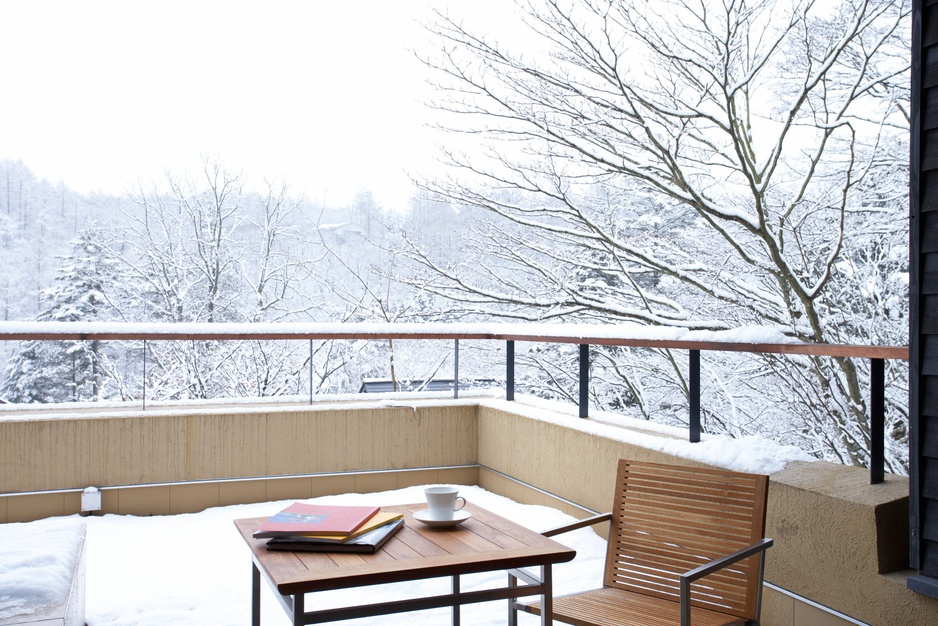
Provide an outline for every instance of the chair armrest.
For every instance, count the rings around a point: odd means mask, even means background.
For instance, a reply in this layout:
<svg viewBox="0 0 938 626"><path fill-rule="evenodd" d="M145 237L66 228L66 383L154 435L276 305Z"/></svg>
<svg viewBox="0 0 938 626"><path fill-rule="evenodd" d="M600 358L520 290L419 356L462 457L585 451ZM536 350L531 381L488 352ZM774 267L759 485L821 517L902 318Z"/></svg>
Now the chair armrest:
<svg viewBox="0 0 938 626"><path fill-rule="evenodd" d="M550 537L572 531L577 529L612 520L612 513L604 513L584 518L572 523L550 529L542 532L541 534L546 537Z"/></svg>
<svg viewBox="0 0 938 626"><path fill-rule="evenodd" d="M744 559L759 553L764 562L764 552L774 544L773 539L765 538L750 546L714 560L682 574L680 580L681 626L690 626L690 583L696 580ZM760 582L762 577L762 562L760 562Z"/></svg>

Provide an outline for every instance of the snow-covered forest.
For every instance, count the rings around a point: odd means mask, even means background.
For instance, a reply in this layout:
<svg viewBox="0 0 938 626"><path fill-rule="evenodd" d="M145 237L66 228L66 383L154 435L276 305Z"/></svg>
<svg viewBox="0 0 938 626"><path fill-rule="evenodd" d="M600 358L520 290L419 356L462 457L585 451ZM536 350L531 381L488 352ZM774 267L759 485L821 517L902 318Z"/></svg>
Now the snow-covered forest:
<svg viewBox="0 0 938 626"><path fill-rule="evenodd" d="M326 206L208 160L196 176L172 177L122 197L87 197L35 178L22 162L0 162L0 208L6 320L208 322L505 320L568 323L632 322L710 331L765 325L803 342L906 345L908 324L908 5L900 0L822 2L622 2L541 0L524 4L525 37L503 38L443 12L426 29L437 50L422 59L438 91L431 105L446 131L441 141L451 174L426 176L410 207L381 207L365 192L349 206ZM869 364L860 360L709 353L704 355L704 430L742 435L757 433L846 464L867 464ZM335 341L314 348L274 342L150 342L147 393L170 399L304 394L312 376L317 393L354 392L366 377L428 378L448 370L451 346ZM143 354L140 345L36 343L4 347L9 357L0 394L8 402L132 399L140 396ZM675 425L687 422L686 358L670 351L597 347L591 362L592 406ZM576 346L526 345L518 356L520 390L543 398L576 398ZM907 467L907 365L890 361L887 365L887 468L901 472ZM496 377L503 371L502 346L477 346L465 376Z"/></svg>
<svg viewBox="0 0 938 626"><path fill-rule="evenodd" d="M87 198L37 180L22 163L0 163L4 217L4 260L8 267L23 267L23 272L8 273L5 320L158 322L290 322L407 321L441 319L433 296L394 280L401 268L401 232L418 232L432 245L446 250L454 247L462 216L445 204L416 200L408 213L382 210L367 191L360 194L349 207L326 207L290 194L289 189L265 183L251 188L251 181L216 162L207 162L198 177L160 181L161 192L145 190L119 198ZM312 356L305 342L196 343L153 342L146 347L149 364L146 385L148 397L175 399L265 396L308 393L311 357L315 393L356 392L364 378L390 377L392 346L363 342L332 342L314 346ZM29 342L15 348L1 389L8 402L52 402L140 398L142 391L142 345L85 343ZM395 348L400 365L394 375L404 378L430 378L449 358L450 347L404 344Z"/></svg>

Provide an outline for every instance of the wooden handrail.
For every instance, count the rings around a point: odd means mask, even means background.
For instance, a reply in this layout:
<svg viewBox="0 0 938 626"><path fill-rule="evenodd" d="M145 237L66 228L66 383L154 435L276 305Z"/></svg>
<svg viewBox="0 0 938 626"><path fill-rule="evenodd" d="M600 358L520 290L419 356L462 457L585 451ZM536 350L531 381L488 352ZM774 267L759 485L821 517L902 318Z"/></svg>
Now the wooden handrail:
<svg viewBox="0 0 938 626"><path fill-rule="evenodd" d="M898 360L909 360L908 346L882 346L841 344L779 343L768 342L752 343L739 341L732 332L689 332L683 330L633 327L626 329L618 325L580 325L408 323L404 324L344 323L321 324L284 323L238 324L234 323L198 324L73 322L1 322L0 341L58 340L62 341L111 340L218 340L355 340L366 339L492 340L623 346L645 348L759 353ZM686 334L695 335L693 340L678 338Z"/></svg>

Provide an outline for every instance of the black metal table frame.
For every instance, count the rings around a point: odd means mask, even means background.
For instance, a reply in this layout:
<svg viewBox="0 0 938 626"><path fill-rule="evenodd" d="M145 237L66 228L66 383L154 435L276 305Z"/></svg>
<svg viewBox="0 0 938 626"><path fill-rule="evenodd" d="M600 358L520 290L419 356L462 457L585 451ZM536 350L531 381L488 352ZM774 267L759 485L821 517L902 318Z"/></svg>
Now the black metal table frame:
<svg viewBox="0 0 938 626"><path fill-rule="evenodd" d="M315 624L356 618L446 607L452 607L452 626L460 626L460 605L499 600L509 600L508 626L517 626L517 612L511 600L528 596L541 595L541 625L546 626L552 622L552 564L540 565L540 577L521 568L508 569L508 583L505 587L466 592L460 591L460 574L452 575L452 593L401 600L314 611L306 611L305 592L286 595L279 593L276 586L258 566L257 561L252 561L252 626L260 626L260 610L261 576L265 579L294 625ZM496 570L480 569L477 573ZM519 578L525 584L518 584Z"/></svg>

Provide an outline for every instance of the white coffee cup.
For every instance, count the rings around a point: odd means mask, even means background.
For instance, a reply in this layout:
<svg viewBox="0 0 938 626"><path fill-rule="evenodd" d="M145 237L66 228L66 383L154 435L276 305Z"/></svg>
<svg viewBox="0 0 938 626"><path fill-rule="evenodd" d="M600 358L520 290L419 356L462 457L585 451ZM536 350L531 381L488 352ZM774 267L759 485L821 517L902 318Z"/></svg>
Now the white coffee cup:
<svg viewBox="0 0 938 626"><path fill-rule="evenodd" d="M465 498L458 496L458 489L454 487L438 486L425 489L425 493L427 501L429 514L431 518L439 520L450 520L454 518L455 512L461 509L465 506L466 502ZM457 507L457 501L461 502Z"/></svg>

